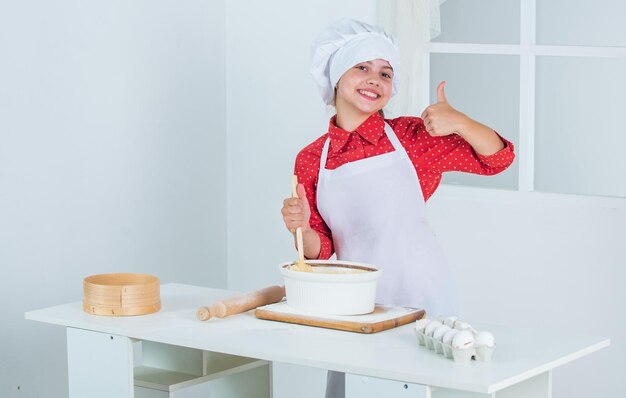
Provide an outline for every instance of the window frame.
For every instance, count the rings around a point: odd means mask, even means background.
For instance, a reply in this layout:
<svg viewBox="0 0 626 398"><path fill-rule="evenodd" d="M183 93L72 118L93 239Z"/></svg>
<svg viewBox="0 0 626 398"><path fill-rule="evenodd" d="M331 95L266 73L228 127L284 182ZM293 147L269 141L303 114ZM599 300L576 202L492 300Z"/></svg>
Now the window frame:
<svg viewBox="0 0 626 398"><path fill-rule="evenodd" d="M537 0L520 0L520 44L457 43L443 42L430 42L425 51L423 62L423 79L421 85L421 89L424 94L423 98L429 98L430 76L430 54L514 55L519 57L520 72L519 77L519 141L516 151L516 160L518 164L518 181L517 192L536 192L535 187L535 136L536 126L535 122L536 102L536 63L537 57L549 56L568 57L617 58L626 60L626 47L579 46L563 45L551 45L537 44L536 35L537 9L536 4ZM601 195L580 195L596 197ZM555 194L572 195L567 193L557 193ZM480 187L480 189L497 189ZM463 188L474 188L469 185ZM442 186L449 186L443 182Z"/></svg>

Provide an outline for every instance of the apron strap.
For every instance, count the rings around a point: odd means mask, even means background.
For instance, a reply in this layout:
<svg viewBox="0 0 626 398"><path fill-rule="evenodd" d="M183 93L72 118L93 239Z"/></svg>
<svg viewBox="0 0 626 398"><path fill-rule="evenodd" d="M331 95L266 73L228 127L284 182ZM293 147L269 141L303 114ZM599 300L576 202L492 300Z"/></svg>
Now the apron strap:
<svg viewBox="0 0 626 398"><path fill-rule="evenodd" d="M327 159L328 151L330 143L330 135L325 141L320 160L320 172L324 172L322 171L325 170L325 166Z"/></svg>

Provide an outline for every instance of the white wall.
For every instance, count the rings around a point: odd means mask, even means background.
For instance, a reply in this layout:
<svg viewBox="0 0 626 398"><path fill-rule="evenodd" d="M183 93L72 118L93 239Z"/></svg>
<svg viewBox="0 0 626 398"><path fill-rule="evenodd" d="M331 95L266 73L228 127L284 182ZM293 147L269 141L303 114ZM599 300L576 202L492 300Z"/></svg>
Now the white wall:
<svg viewBox="0 0 626 398"><path fill-rule="evenodd" d="M0 2L0 270L0 397L67 397L67 378L64 329L24 320L25 311L81 299L83 278L89 274L109 272L146 272L159 276L163 282L184 282L226 288L226 157L224 1L60 1L34 0Z"/></svg>
<svg viewBox="0 0 626 398"><path fill-rule="evenodd" d="M446 185L429 200L429 217L453 268L462 299L462 316L470 321L498 322L513 326L527 326L538 328L560 329L565 333L581 333L611 339L611 347L555 370L553 380L554 398L623 396L626 391L622 378L622 357L626 352L626 345L621 337L626 335L626 323L623 317L623 304L626 300L623 284L626 279L626 200L622 199L458 188Z"/></svg>

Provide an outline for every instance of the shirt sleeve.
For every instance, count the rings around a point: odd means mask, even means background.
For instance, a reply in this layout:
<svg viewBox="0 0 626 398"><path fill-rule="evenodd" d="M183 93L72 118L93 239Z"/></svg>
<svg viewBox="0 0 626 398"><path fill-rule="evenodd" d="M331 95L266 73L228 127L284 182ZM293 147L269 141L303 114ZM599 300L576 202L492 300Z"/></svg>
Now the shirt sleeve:
<svg viewBox="0 0 626 398"><path fill-rule="evenodd" d="M467 141L457 135L447 136L449 142L442 141L443 148L440 160L436 163L441 172L450 171L456 171L465 172L482 175L495 175L507 169L512 163L515 157L513 144L498 134L505 146L499 151L491 155L483 155L476 152Z"/></svg>
<svg viewBox="0 0 626 398"><path fill-rule="evenodd" d="M327 259L331 257L334 251L331 231L322 218L317 207L317 186L319 171L319 165L321 153L319 154L307 147L297 155L294 172L297 175L299 183L302 183L306 192L306 197L309 204L311 214L309 222L311 228L320 236L321 248L318 259Z"/></svg>
<svg viewBox="0 0 626 398"><path fill-rule="evenodd" d="M493 169L498 173L504 170L510 166L515 158L514 147L512 143L501 136L496 132L499 138L501 139L505 146L504 148L494 154L490 155L484 155L477 153L475 154L481 163Z"/></svg>
<svg viewBox="0 0 626 398"><path fill-rule="evenodd" d="M438 175L447 171L456 171L484 175L492 175L500 173L511 165L515 157L513 144L509 141L498 135L504 144L504 148L492 155L482 155L477 153L468 142L456 134L446 136L434 137L427 132L421 118L411 117L403 117L391 121L394 128L403 142L416 168L426 170L433 175Z"/></svg>

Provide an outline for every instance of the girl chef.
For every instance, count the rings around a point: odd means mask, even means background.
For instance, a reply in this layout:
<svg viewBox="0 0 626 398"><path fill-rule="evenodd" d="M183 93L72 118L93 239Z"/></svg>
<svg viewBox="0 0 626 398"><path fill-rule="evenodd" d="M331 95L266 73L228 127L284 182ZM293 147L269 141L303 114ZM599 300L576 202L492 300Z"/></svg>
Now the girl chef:
<svg viewBox="0 0 626 398"><path fill-rule="evenodd" d="M514 160L513 145L489 128L453 108L446 100L443 81L437 89L438 102L425 109L420 117L401 117L390 120L383 119L382 110L397 89L399 70L399 54L392 38L378 27L350 19L342 19L326 28L313 43L311 71L325 103L334 105L337 113L330 120L327 132L300 151L296 158L295 171L299 181L298 192L300 199L290 198L284 200L282 214L286 226L291 232L302 226L305 256L312 259L328 259L335 251L339 260L372 263L384 270L378 283L376 302L380 303L424 308L431 317L457 314L456 295L448 265L426 219L425 202L435 191L444 171L460 171L478 174L493 175L506 169ZM336 383L330 377L329 390Z"/></svg>
<svg viewBox="0 0 626 398"><path fill-rule="evenodd" d="M381 111L397 89L399 57L393 38L378 27L355 20L344 18L327 27L313 43L311 72L315 79L324 102L336 106L336 115L331 118L327 132L299 152L295 165L300 199L288 198L284 200L282 214L286 226L291 232L302 226L305 256L311 259L328 259L335 251L339 260L356 261L371 263L383 269L377 292L377 303L425 308L430 317L457 314L455 294L447 264L426 220L425 201L435 192L444 171L459 171L488 175L496 174L506 169L514 160L513 145L486 126L471 119L448 104L445 95L443 81L438 88L438 102L425 109L420 118L407 116L385 121Z"/></svg>

